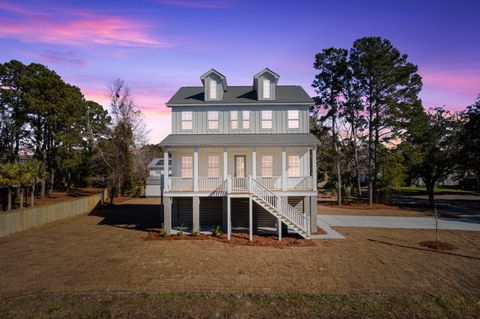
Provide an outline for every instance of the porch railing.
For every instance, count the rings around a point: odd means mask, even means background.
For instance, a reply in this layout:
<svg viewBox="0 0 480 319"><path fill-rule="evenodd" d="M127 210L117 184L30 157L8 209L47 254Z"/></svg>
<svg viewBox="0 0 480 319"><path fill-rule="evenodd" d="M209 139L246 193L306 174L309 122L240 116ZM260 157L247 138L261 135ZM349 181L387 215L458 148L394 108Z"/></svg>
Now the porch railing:
<svg viewBox="0 0 480 319"><path fill-rule="evenodd" d="M224 178L222 177L198 177L198 190L201 191L224 191Z"/></svg>
<svg viewBox="0 0 480 319"><path fill-rule="evenodd" d="M280 176L265 177L261 176L262 177L255 177L254 179L259 183L265 187L272 190L280 190L282 187L282 177Z"/></svg>
<svg viewBox="0 0 480 319"><path fill-rule="evenodd" d="M193 191L193 178L177 177L169 177L168 180L168 190L183 191Z"/></svg>
<svg viewBox="0 0 480 319"><path fill-rule="evenodd" d="M248 178L244 177L231 177L231 191L234 192L248 192Z"/></svg>
<svg viewBox="0 0 480 319"><path fill-rule="evenodd" d="M204 192L208 191L235 192L239 193L244 192L249 192L249 188L248 177L234 177L228 176L227 178L221 177L198 177L198 191ZM302 177L289 177L285 178L286 185L285 190L292 191L296 191L313 190L313 177L309 176L304 176ZM168 177L167 189L170 191L194 191L194 183L193 178L175 177ZM282 184L283 180L281 176L265 177L258 176L252 178L267 189L277 191L282 190Z"/></svg>
<svg viewBox="0 0 480 319"><path fill-rule="evenodd" d="M309 176L306 176L302 177L288 177L287 180L287 189L292 190L301 190L312 189L313 187L313 177Z"/></svg>

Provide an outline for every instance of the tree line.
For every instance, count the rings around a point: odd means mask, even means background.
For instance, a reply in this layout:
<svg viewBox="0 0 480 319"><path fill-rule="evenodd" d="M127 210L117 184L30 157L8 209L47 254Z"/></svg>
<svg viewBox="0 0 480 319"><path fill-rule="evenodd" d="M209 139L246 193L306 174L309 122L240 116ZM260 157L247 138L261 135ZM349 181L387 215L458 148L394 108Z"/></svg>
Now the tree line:
<svg viewBox="0 0 480 319"><path fill-rule="evenodd" d="M86 100L79 88L66 82L57 74L43 65L35 63L26 65L16 60L0 64L0 187L7 188L8 208L11 209L11 197L19 193L21 203L24 188L32 189L35 196L42 198L55 189L68 191L73 187L108 187L112 196L139 192L141 182L146 175L145 163L149 159L143 153L151 151L151 147L145 145L145 131L140 113L136 108L128 85L122 80L113 81L106 92L111 101L110 113L96 102Z"/></svg>
<svg viewBox="0 0 480 319"><path fill-rule="evenodd" d="M478 135L480 112L480 98L463 112L453 114L442 107L425 109L419 96L422 88L422 80L417 67L388 40L378 37L365 37L355 41L350 49L329 47L316 54L313 66L318 72L312 84L316 92L315 105L312 109L312 132L323 142L318 154L319 160L318 175L337 195L337 201L340 205L345 195L355 195L362 198L362 183L366 184L368 191L368 203L386 199L391 191L405 184L409 184L420 178L425 184L430 202L434 202L434 187L441 180L453 174L458 177L470 174L480 175L480 141Z"/></svg>

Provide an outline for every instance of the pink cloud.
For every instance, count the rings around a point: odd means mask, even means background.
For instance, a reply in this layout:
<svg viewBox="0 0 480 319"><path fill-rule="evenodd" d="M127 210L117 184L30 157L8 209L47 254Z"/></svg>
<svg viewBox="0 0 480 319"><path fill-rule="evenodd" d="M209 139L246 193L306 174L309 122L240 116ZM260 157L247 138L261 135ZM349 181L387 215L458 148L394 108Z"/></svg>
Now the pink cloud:
<svg viewBox="0 0 480 319"><path fill-rule="evenodd" d="M148 137L149 143L158 143L171 132L171 113L170 109L166 107L164 103L171 97L169 96L161 94L162 89L139 89L131 88L134 95L135 103L142 112L144 122L148 131ZM109 99L106 95L106 90L91 89L81 90L87 100L93 100L108 109L109 105Z"/></svg>
<svg viewBox="0 0 480 319"><path fill-rule="evenodd" d="M26 42L36 42L52 44L71 45L87 45L91 44L98 45L129 46L156 47L169 47L174 45L173 41L163 39L159 39L151 35L147 32L150 26L147 24L117 16L103 15L99 15L85 11L79 11L67 10L59 15L63 19L55 19L53 14L39 14L24 7L6 2L0 2L0 10L7 11L19 17L13 18L0 18L0 37L9 38L16 38Z"/></svg>
<svg viewBox="0 0 480 319"><path fill-rule="evenodd" d="M445 90L452 93L473 95L475 96L480 93L480 70L474 66L470 70L454 69L438 69L434 70L430 69L420 70L422 76L424 87Z"/></svg>
<svg viewBox="0 0 480 319"><path fill-rule="evenodd" d="M200 8L211 9L224 8L229 7L232 3L232 1L224 0L157 0L157 2L168 5L180 7L191 8Z"/></svg>

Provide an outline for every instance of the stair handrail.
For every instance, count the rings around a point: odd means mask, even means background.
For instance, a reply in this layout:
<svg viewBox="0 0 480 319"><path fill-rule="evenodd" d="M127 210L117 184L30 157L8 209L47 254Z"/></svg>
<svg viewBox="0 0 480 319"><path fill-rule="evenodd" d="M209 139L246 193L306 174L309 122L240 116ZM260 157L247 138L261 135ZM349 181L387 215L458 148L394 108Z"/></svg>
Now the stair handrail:
<svg viewBox="0 0 480 319"><path fill-rule="evenodd" d="M279 195L273 192L254 179L249 175L249 189L251 194L254 194L259 197L270 206L278 211L278 213L288 220L290 222L304 231L309 234L308 220L307 216L302 213L292 206L286 201L282 199ZM266 193L270 196L276 199L276 203L271 203L267 197L263 197L261 193ZM288 212L284 212L284 210L288 210ZM260 191L257 190L260 189Z"/></svg>

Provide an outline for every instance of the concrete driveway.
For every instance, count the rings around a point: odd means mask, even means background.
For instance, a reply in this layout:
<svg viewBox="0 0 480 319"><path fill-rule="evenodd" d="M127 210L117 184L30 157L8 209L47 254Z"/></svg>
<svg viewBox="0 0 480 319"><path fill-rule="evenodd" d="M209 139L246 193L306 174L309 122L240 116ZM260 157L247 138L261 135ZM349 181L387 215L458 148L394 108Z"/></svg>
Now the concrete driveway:
<svg viewBox="0 0 480 319"><path fill-rule="evenodd" d="M419 229L435 229L435 219L432 217L399 217L377 216L358 216L336 215L318 215L318 223L320 227L327 225L333 227L365 227L388 228ZM438 229L451 230L480 231L480 221L469 219L438 218Z"/></svg>

